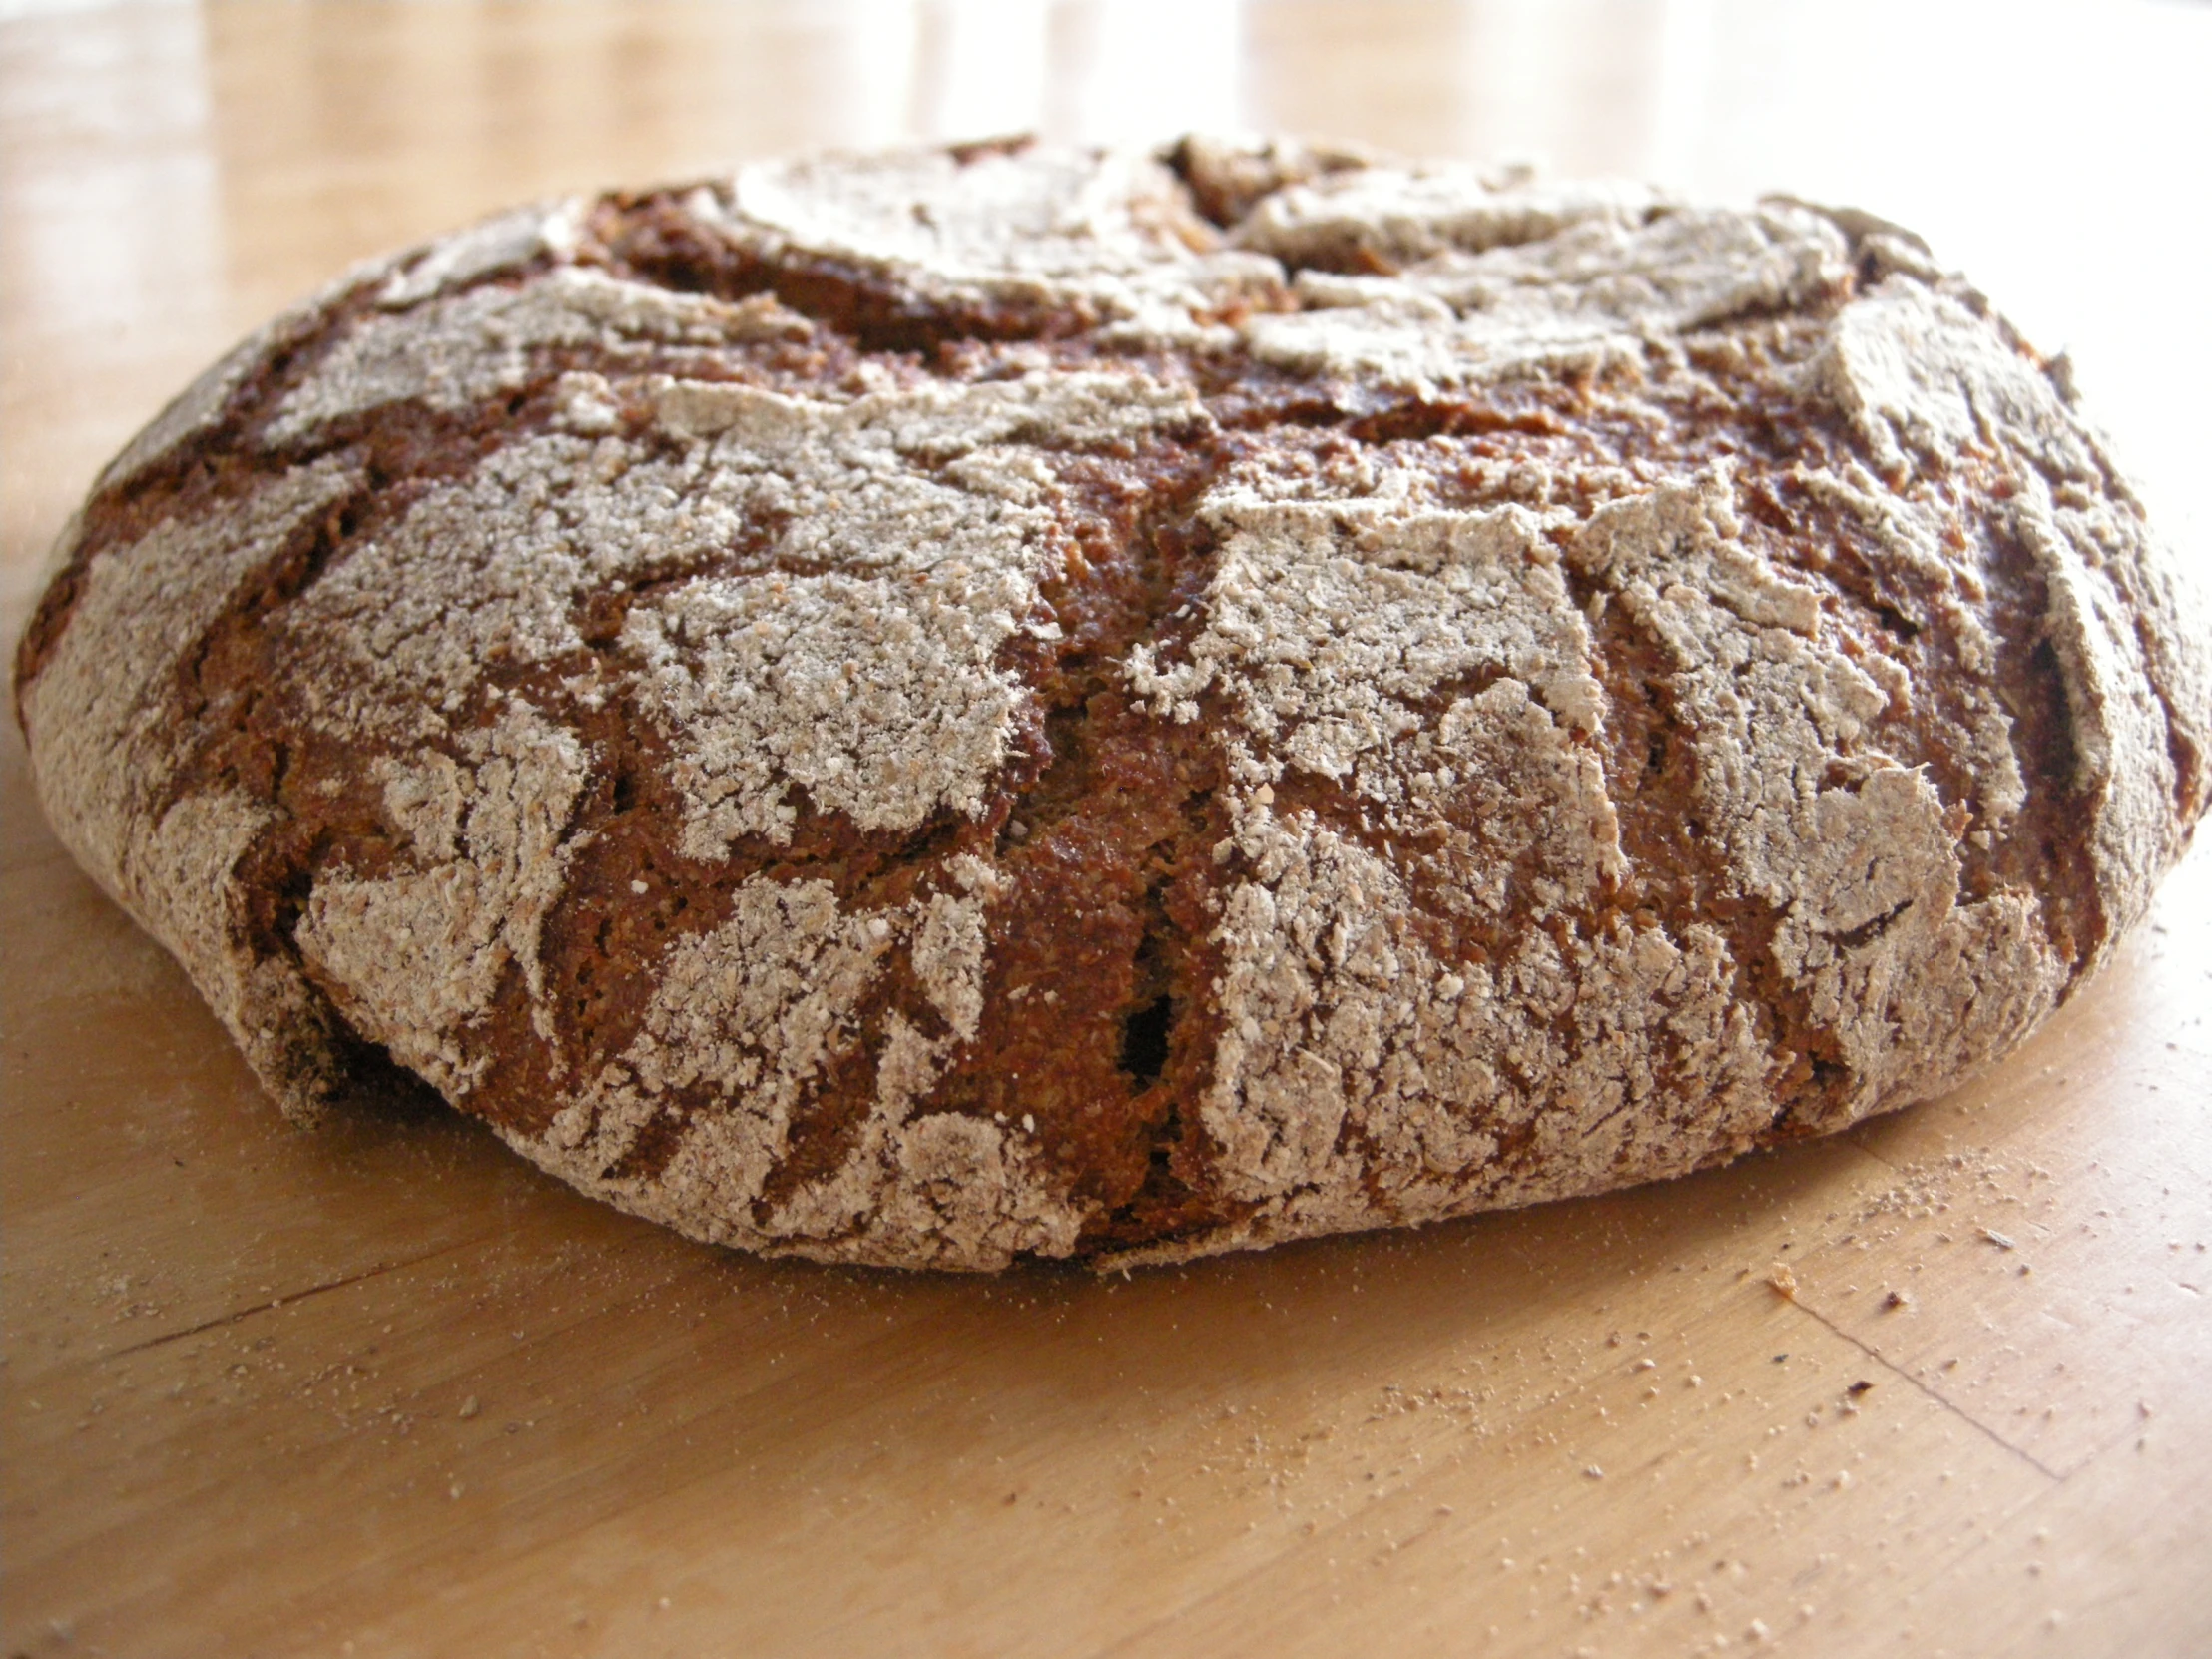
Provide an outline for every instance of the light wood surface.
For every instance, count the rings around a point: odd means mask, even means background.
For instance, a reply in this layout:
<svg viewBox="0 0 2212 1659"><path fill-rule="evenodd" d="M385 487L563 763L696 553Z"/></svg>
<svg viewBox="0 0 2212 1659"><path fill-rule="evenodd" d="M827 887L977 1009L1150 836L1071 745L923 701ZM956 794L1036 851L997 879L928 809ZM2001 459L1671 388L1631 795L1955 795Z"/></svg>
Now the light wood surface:
<svg viewBox="0 0 2212 1659"><path fill-rule="evenodd" d="M1730 1651L2187 1656L2212 1652L2212 862L2200 849L2113 966L1995 1075L1939 1104L1688 1182L1401 1236L1339 1241L1123 1280L1035 1271L988 1283L768 1265L696 1247L570 1195L455 1118L353 1121L312 1136L282 1126L175 967L75 870L37 816L12 724L0 752L4 1011L4 1654L17 1655L1668 1654ZM2212 9L2178 4L1958 11L1923 5L1291 3L625 5L161 5L19 14L0 21L1 595L12 641L45 547L103 459L232 337L357 257L550 190L702 172L778 149L1023 128L1105 140L1241 125L1657 176L1694 191L1849 198L1919 226L2048 344L2071 342L2086 386L2187 558L2203 571L2212 333L2203 326Z"/></svg>

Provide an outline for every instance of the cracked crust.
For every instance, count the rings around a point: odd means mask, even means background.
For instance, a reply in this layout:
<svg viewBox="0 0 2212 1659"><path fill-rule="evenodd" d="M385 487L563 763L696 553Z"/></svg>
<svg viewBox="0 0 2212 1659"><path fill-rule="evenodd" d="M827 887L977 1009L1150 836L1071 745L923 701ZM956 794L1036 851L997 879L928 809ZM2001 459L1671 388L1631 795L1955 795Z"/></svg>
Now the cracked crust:
<svg viewBox="0 0 2212 1659"><path fill-rule="evenodd" d="M698 1236L769 1253L984 1270L1027 1256L1153 1262L1537 1201L1682 1173L1935 1095L2007 1051L2108 954L2184 846L2211 788L2212 632L2051 364L1894 225L1778 198L1741 211L1326 149L1187 139L1159 158L1002 145L767 164L694 187L542 204L353 273L226 357L117 458L64 538L14 679L39 795L71 850L181 960L284 1109L305 1120L396 1067L580 1188Z"/></svg>

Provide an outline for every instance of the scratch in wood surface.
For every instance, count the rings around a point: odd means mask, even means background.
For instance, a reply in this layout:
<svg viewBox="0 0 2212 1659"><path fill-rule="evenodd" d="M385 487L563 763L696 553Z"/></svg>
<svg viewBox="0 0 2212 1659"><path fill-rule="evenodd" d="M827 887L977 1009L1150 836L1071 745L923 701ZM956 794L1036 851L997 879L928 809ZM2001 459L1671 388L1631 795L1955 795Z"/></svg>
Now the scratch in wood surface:
<svg viewBox="0 0 2212 1659"><path fill-rule="evenodd" d="M363 1282L388 1272L411 1267L458 1250L466 1250L484 1241L478 1239L447 1245L414 1257L382 1262L365 1270L209 1319L182 1329L113 1351L105 1357L109 1361L141 1353L317 1296Z"/></svg>
<svg viewBox="0 0 2212 1659"><path fill-rule="evenodd" d="M1879 1352L1827 1318L1801 1298L1793 1299L1792 1305L1879 1365L2009 1452L2015 1455L2054 1481L2063 1481L2065 1476L2028 1452L2015 1445L1909 1372L1902 1369Z"/></svg>

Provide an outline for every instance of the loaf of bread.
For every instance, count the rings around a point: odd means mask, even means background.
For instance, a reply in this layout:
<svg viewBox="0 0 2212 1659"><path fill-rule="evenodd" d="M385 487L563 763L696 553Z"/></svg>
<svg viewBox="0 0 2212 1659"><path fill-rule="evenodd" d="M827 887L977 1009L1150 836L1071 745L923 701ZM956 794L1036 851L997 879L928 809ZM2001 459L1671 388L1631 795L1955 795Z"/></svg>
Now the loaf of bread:
<svg viewBox="0 0 2212 1659"><path fill-rule="evenodd" d="M1909 232L1780 198L1745 209L1319 149L1186 141L1160 156L1008 144L767 163L704 184L542 204L361 269L252 337L180 397L97 480L17 653L14 682L40 797L74 855L179 959L283 1109L307 1121L397 1068L582 1190L706 1240L822 1259L965 1270L1069 1256L1127 1265L1454 1216L1675 1176L1936 1095L2010 1050L2108 954L2187 842L2212 781L2212 638L2069 383Z"/></svg>

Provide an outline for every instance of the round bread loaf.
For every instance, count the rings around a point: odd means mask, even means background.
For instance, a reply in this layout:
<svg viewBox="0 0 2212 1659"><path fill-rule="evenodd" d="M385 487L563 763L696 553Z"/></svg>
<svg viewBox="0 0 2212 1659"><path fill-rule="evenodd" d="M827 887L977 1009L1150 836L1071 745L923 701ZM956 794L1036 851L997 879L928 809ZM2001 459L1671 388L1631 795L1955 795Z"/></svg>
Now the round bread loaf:
<svg viewBox="0 0 2212 1659"><path fill-rule="evenodd" d="M1748 210L1304 148L1186 141L1160 157L1007 144L772 163L705 184L536 206L361 269L249 340L176 401L97 481L19 649L14 679L40 797L75 856L179 958L283 1108L304 1120L396 1065L578 1188L699 1237L768 1253L989 1270L1026 1256L1158 1261L1528 1203L1680 1174L1933 1096L2009 1050L2112 949L2207 802L2212 652L2068 381L1908 234L1866 216L1773 199Z"/></svg>

